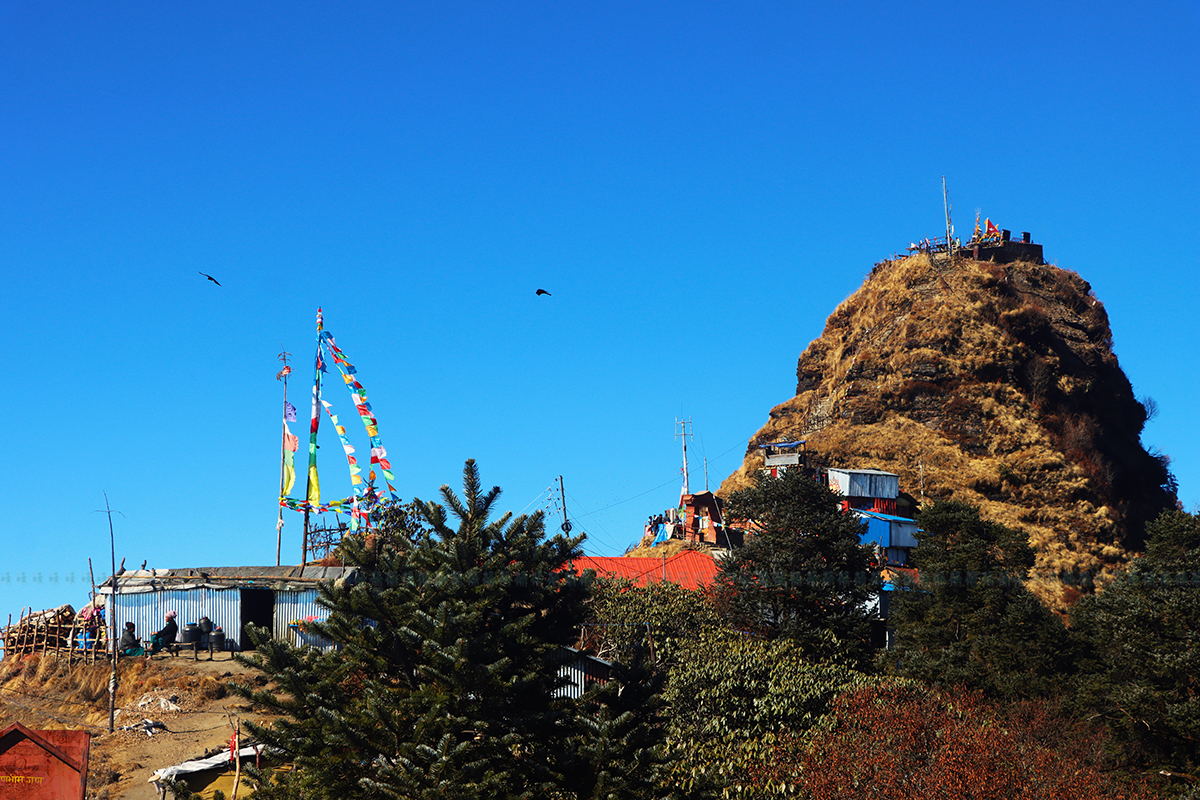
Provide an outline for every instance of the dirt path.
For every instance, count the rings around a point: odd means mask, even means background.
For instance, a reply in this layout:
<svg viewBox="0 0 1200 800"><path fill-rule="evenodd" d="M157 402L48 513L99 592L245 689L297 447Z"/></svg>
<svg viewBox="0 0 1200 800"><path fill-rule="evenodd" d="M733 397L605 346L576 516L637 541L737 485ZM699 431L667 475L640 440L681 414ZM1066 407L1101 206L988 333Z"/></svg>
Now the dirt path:
<svg viewBox="0 0 1200 800"><path fill-rule="evenodd" d="M136 701L116 720L116 727L139 724L145 718L164 723L168 731L155 730L152 736L141 730L116 731L93 740L93 753L98 753L120 777L110 788L107 800L158 800L159 795L149 780L155 770L181 763L230 746L231 720L265 721L243 699L223 691L228 682L252 684L262 680L261 674L235 661L229 653L218 654L214 661L193 661L190 654L157 659L141 674L122 686L125 696L138 695Z"/></svg>

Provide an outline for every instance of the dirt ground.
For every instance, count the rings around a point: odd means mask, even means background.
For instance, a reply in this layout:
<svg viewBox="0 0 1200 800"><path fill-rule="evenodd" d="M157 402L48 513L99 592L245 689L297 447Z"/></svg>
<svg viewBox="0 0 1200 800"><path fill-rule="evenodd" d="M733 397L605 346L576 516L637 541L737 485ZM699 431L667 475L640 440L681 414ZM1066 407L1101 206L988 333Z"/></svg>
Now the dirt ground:
<svg viewBox="0 0 1200 800"><path fill-rule="evenodd" d="M31 659L22 665L5 662L0 675L0 728L15 720L33 728L77 728L92 730L87 800L157 800L160 796L148 779L155 770L198 758L229 747L233 721L265 722L270 720L226 688L230 682L265 685L265 679L256 671L233 660L231 652L218 653L211 662L204 653L197 662L186 652L178 656L160 655L150 662L140 658L121 661L118 673L116 731L108 733L107 685L110 669L107 664L65 667L50 663L52 659ZM154 726L148 736L143 720L162 723L166 730Z"/></svg>
<svg viewBox="0 0 1200 800"><path fill-rule="evenodd" d="M179 712L165 711L152 700L145 708L150 710L145 716L133 711L116 721L116 727L137 723L146 718L164 722L169 732L156 732L151 736L140 730L115 732L93 741L93 748L109 753L112 760L121 764L121 779L109 797L113 800L150 800L160 797L149 780L153 771L205 755L209 752L229 747L233 723L239 720L264 721L243 699L233 695L206 699L204 691L191 690L188 677L201 678L208 677L220 682L252 683L262 677L259 673L233 660L231 653L224 653L207 662L207 655L194 662L189 654L159 659L150 665L151 671L158 667L168 673L183 672L171 686L149 689L140 700L176 696L175 704L181 707Z"/></svg>

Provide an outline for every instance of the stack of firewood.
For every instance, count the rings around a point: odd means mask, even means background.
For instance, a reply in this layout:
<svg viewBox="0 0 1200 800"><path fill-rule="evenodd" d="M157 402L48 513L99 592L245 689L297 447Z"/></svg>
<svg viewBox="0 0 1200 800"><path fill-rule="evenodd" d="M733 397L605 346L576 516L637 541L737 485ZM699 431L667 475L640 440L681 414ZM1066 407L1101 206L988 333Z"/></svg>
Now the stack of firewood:
<svg viewBox="0 0 1200 800"><path fill-rule="evenodd" d="M24 614L16 625L9 625L3 632L4 657L40 652L70 650L78 647L77 636L83 629L82 621L77 621L74 608L69 603L54 609Z"/></svg>

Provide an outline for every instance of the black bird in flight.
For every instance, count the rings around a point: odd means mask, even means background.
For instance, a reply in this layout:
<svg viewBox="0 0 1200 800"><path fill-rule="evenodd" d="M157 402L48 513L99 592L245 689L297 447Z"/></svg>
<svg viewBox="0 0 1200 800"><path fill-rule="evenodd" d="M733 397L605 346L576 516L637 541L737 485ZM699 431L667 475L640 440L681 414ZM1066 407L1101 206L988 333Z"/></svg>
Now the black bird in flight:
<svg viewBox="0 0 1200 800"><path fill-rule="evenodd" d="M543 289L539 289L536 291L536 295L538 296L542 295L551 296L551 293Z"/></svg>
<svg viewBox="0 0 1200 800"><path fill-rule="evenodd" d="M199 273L218 286L222 285L214 278L206 273L200 272Z"/></svg>

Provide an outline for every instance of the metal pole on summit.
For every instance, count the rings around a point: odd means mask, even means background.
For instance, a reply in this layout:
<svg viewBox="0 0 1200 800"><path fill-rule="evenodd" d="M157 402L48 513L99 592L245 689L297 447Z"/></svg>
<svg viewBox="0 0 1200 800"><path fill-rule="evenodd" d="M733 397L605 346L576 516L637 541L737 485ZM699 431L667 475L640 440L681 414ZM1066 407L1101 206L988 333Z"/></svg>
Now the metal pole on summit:
<svg viewBox="0 0 1200 800"><path fill-rule="evenodd" d="M954 247L952 239L952 233L951 214L945 176L943 176L943 186L944 204L946 220L946 233L947 251L951 266L954 262Z"/></svg>

